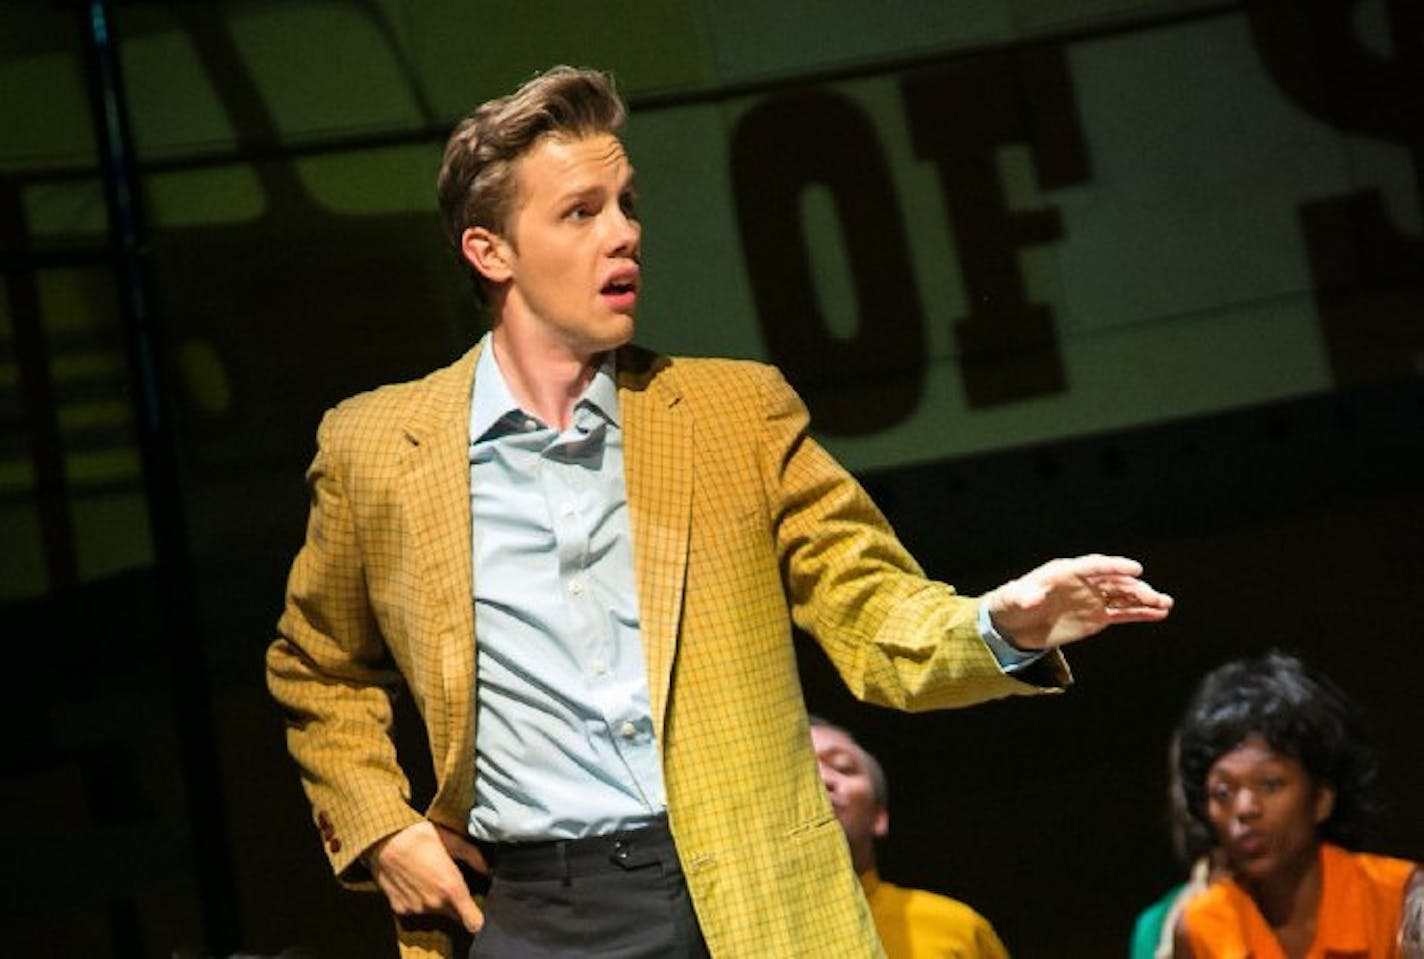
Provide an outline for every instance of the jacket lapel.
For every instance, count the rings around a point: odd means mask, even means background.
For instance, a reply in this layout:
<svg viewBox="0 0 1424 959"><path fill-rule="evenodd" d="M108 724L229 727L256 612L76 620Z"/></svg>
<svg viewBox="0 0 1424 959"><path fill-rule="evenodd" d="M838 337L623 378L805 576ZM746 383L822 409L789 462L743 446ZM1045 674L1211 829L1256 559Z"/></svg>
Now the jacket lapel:
<svg viewBox="0 0 1424 959"><path fill-rule="evenodd" d="M474 371L480 348L476 347L454 364L427 377L421 398L404 426L406 449L402 508L411 516L412 555L420 559L419 575L428 604L421 622L430 634L414 640L431 658L432 687L415 693L424 696L439 787L430 811L431 817L461 829L473 799L473 732L475 664L468 442L470 400Z"/></svg>
<svg viewBox="0 0 1424 959"><path fill-rule="evenodd" d="M628 347L618 354L619 402L625 425L624 466L632 535L642 637L656 742L662 745L669 686L675 659L684 589L691 516L693 440L691 420L668 370L670 360Z"/></svg>

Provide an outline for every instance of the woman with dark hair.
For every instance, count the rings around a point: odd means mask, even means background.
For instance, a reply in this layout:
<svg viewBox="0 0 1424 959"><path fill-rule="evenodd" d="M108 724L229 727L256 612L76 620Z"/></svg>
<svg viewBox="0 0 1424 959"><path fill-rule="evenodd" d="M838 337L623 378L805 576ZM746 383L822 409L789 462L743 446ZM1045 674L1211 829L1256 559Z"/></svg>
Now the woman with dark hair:
<svg viewBox="0 0 1424 959"><path fill-rule="evenodd" d="M1375 811L1372 793L1377 763L1364 738L1362 710L1339 687L1289 655L1273 652L1259 659L1233 661L1205 676L1177 729L1177 769L1188 815L1213 843L1214 880L1186 903L1175 928L1175 954L1192 959L1245 956L1264 959L1352 955L1387 958L1398 955L1406 895L1424 895L1424 881L1415 862L1351 851L1366 834Z"/></svg>

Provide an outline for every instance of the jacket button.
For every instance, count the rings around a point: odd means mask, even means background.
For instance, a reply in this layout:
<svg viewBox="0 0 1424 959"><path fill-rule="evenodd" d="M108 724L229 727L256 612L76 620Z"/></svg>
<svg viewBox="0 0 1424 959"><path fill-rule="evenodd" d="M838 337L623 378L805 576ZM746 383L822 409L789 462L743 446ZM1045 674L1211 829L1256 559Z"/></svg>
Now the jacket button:
<svg viewBox="0 0 1424 959"><path fill-rule="evenodd" d="M334 837L329 840L328 845L329 851L333 854L339 853L342 847L341 841L337 838Z"/></svg>

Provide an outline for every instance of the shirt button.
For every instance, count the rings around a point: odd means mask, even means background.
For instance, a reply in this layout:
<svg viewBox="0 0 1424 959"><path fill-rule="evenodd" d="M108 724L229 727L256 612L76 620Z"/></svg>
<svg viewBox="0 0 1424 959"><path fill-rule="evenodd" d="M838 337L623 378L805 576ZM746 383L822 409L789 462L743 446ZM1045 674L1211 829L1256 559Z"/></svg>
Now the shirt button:
<svg viewBox="0 0 1424 959"><path fill-rule="evenodd" d="M601 659L593 661L592 668L594 675L599 676L605 675L607 671L607 664Z"/></svg>
<svg viewBox="0 0 1424 959"><path fill-rule="evenodd" d="M584 582L580 579L575 578L569 582L568 589L572 595L577 596L582 594L584 590Z"/></svg>
<svg viewBox="0 0 1424 959"><path fill-rule="evenodd" d="M571 500L563 504L561 508L562 513L565 517L574 515L575 510L575 505Z"/></svg>
<svg viewBox="0 0 1424 959"><path fill-rule="evenodd" d="M626 720L619 725L617 732L620 737L626 740L632 740L637 732L636 727L633 722Z"/></svg>

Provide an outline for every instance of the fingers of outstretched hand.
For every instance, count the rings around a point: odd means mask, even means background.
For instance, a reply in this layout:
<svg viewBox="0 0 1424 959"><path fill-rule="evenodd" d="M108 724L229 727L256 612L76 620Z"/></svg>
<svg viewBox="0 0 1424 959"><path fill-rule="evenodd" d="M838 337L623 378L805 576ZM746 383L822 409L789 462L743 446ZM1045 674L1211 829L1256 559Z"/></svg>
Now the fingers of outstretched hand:
<svg viewBox="0 0 1424 959"><path fill-rule="evenodd" d="M1172 597L1155 589L1150 584L1134 577L1122 576L1092 577L1090 583L1109 613L1144 610L1158 611L1164 616L1174 603Z"/></svg>

